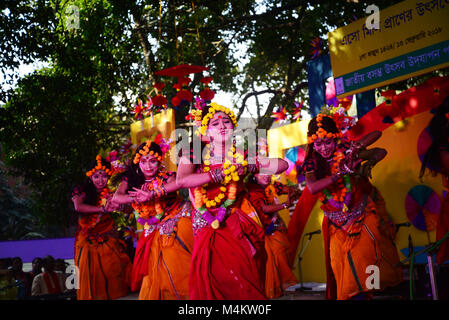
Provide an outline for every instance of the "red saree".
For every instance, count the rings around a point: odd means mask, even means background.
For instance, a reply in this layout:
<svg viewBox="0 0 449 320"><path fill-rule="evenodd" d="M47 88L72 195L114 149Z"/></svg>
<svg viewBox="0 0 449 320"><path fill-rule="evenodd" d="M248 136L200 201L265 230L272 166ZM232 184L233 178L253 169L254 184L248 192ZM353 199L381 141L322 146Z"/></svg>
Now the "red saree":
<svg viewBox="0 0 449 320"><path fill-rule="evenodd" d="M193 225L195 238L190 271L189 284L190 299L197 300L261 300L266 299L264 292L264 273L266 258L264 247L264 230L250 215L257 211L246 201L245 203L240 197L228 210L228 216L223 220L218 229L214 229L203 219L198 211L194 209ZM208 192L214 192L218 189L217 185L208 186ZM194 203L192 190L190 190L190 196L193 204ZM241 194L241 183L237 195ZM210 211L214 214L216 209Z"/></svg>

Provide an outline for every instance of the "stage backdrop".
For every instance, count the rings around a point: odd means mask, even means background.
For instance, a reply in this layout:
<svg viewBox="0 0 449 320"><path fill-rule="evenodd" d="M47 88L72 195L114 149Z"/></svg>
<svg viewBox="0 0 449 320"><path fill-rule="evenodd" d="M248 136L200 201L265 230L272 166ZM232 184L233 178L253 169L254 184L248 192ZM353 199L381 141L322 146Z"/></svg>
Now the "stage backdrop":
<svg viewBox="0 0 449 320"><path fill-rule="evenodd" d="M383 133L382 137L371 147L382 147L388 151L388 156L373 169L373 177L372 182L382 194L386 202L386 208L394 223L413 222L407 215L406 200L411 189L420 185L430 188L442 199L442 182L440 177L425 176L421 182L418 177L421 164L418 143L419 138L423 139L425 135L424 131L433 115L430 110L434 104L438 104L444 96L449 95L449 85L445 84L438 87L437 93L433 93L435 86L430 81L419 88L414 88L393 100L393 103L405 100L409 101L407 105L402 105L402 114L406 120L401 122L399 117L393 117L396 124L382 123L382 118L375 113L385 114L381 110L392 108L381 104L361 119L360 123L365 125L361 128L357 128L359 133L354 136L371 131L371 126L379 128ZM304 121L269 130L267 135L270 157L284 157L285 149L304 144L306 140L307 128L307 121ZM303 281L308 282L326 282L323 239L321 235L314 235L310 244L306 250L301 264ZM435 242L435 231L425 232L412 225L411 227L401 227L396 236L396 243L401 260L406 257L399 250L408 247L408 237L411 236L414 246L422 246L428 244L429 239ZM321 202L317 201L308 219L302 235L320 229L323 217L323 213L320 209ZM297 256L308 237L301 237L297 251ZM290 217L286 212L282 212L281 216L288 225ZM298 277L298 266L293 270ZM407 199L408 207L412 200ZM378 123L371 122L374 118ZM280 180L286 181L286 176ZM370 114L375 116L370 119ZM438 198L432 203L438 202ZM446 84L448 79L444 78ZM421 198L427 196L422 194ZM278 143L284 141L282 145Z"/></svg>

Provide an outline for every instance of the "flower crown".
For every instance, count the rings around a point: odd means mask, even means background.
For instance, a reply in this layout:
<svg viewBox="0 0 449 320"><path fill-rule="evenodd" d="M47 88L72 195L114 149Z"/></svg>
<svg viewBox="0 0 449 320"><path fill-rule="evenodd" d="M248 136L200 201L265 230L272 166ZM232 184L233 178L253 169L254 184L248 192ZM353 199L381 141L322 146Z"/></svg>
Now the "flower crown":
<svg viewBox="0 0 449 320"><path fill-rule="evenodd" d="M319 138L323 139L324 138L341 138L343 135L340 130L338 133L334 133L328 132L321 127L323 126L322 121L323 117L328 117L332 119L334 119L332 117L321 113L316 116L316 118L318 129L318 130L308 138L308 144L315 143L313 142Z"/></svg>
<svg viewBox="0 0 449 320"><path fill-rule="evenodd" d="M157 134L153 141L152 139L147 139L145 146L137 153L136 154L133 160L133 163L136 164L139 162L142 156L150 155L155 157L158 161L162 161L164 156L168 152L171 147L170 145L170 141L167 141L163 139L161 134ZM161 149L162 153L163 154L159 154L159 153L152 150L149 150L152 143L158 144Z"/></svg>
<svg viewBox="0 0 449 320"><path fill-rule="evenodd" d="M237 127L237 120L235 115L233 111L226 107L218 104L213 101L210 106L207 114L203 116L202 112L201 103L198 103L197 109L192 110L190 114L191 114L195 121L196 126L199 127L199 134L204 135L206 134L207 129L209 122L212 118L216 112L222 112L228 115L234 126Z"/></svg>
<svg viewBox="0 0 449 320"><path fill-rule="evenodd" d="M113 171L107 168L101 162L101 157L102 156L98 155L96 157L97 164L94 168L87 172L86 171L86 176L91 177L94 172L101 170L105 171L110 177L113 173Z"/></svg>

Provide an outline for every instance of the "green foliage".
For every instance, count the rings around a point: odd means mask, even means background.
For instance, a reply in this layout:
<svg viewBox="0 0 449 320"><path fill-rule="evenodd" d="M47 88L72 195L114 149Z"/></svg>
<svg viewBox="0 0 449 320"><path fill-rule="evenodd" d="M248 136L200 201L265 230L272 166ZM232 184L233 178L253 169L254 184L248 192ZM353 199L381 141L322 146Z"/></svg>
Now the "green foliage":
<svg viewBox="0 0 449 320"><path fill-rule="evenodd" d="M30 208L30 204L28 200L17 197L14 190L8 185L7 180L2 169L0 172L0 240L31 239L44 237L41 230L38 218L35 215ZM3 163L0 162L0 165L3 169Z"/></svg>

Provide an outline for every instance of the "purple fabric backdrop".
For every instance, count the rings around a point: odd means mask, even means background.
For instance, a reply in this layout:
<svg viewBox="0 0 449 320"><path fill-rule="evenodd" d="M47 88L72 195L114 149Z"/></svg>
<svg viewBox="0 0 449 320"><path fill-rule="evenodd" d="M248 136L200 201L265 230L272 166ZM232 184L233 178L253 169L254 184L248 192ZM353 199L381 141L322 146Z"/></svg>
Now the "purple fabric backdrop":
<svg viewBox="0 0 449 320"><path fill-rule="evenodd" d="M17 257L22 258L23 262L31 262L36 257L43 257L47 255L51 255L56 259L60 258L63 259L74 259L74 238L57 238L55 239L29 240L13 241L4 241L0 242L0 258Z"/></svg>

